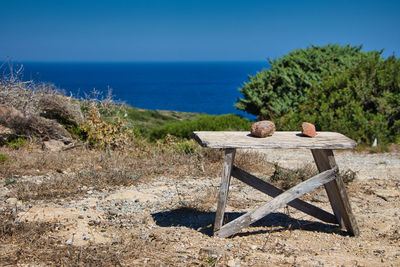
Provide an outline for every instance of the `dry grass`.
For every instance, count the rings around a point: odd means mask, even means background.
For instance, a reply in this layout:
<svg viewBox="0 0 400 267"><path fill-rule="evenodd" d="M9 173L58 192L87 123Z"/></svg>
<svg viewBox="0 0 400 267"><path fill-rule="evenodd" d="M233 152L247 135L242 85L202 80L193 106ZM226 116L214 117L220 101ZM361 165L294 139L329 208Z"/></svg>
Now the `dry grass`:
<svg viewBox="0 0 400 267"><path fill-rule="evenodd" d="M101 150L88 149L81 147L65 151L55 152L42 151L41 149L29 147L15 150L4 147L0 148L0 153L9 159L2 163L0 170L0 176L4 179L15 179L16 183L8 185L11 196L22 200L45 199L72 197L87 192L80 189L84 186L92 187L96 190L109 190L117 186L129 186L141 182L145 182L160 176L182 177L190 175L204 177L219 175L220 171L220 165L222 158L217 159L219 153L207 151L191 154L179 153L173 150L161 150L150 144L139 144L131 149L108 152Z"/></svg>
<svg viewBox="0 0 400 267"><path fill-rule="evenodd" d="M44 151L32 145L16 150L0 146L0 153L8 159L0 163L0 177L10 179L15 177L16 183L8 185L9 197L14 197L27 203L37 200L48 200L55 201L60 198L79 198L87 192L82 187L92 187L94 191L111 191L120 187L149 182L162 176L177 180L187 177L220 177L223 151L206 149L197 147L193 153L186 154L181 150L176 150L175 144L153 145L137 140L128 148L109 152L102 150L88 149L83 146L64 151L56 152ZM36 222L20 221L14 209L4 208L0 213L0 240L3 245L0 251L0 263L7 265L26 264L68 266L120 266L131 265L172 266L183 260L171 245L174 229L167 235L161 231L143 239L134 231L113 230L113 244L97 244L89 242L83 246L66 245L64 240L57 238L57 229L65 226L56 222ZM274 164L266 163L263 155L240 151L236 155L235 164L244 169L253 170L266 176L274 171ZM197 211L211 212L218 192L218 187L209 187L204 191L203 196L199 201L184 204L184 208L191 208ZM212 258L194 258L188 257L183 263L204 266L212 266Z"/></svg>
<svg viewBox="0 0 400 267"><path fill-rule="evenodd" d="M256 174L261 177L269 177L274 171L274 164L271 163L266 160L266 154L247 150L240 151L239 149L239 151L235 157L235 165L242 169L251 173Z"/></svg>
<svg viewBox="0 0 400 267"><path fill-rule="evenodd" d="M157 145L138 142L129 149L112 151L88 149L83 146L71 150L56 152L49 152L30 146L16 150L1 146L0 153L8 160L1 163L0 176L4 179L15 179L16 182L7 186L12 192L10 196L26 201L32 200L62 198L78 196L87 193L81 187L90 187L94 190L110 190L119 186L130 186L139 183L144 183L159 176L172 177L177 180L181 177L216 177L220 176L223 157L223 150L207 149L198 147L196 153L188 154L174 150L174 146L164 145L163 149ZM287 189L316 174L317 170L310 164L296 170L288 170L271 163L266 162L264 155L240 150L235 157L235 165L263 177L271 176L270 180L280 188ZM354 179L355 173L349 170L341 173L345 181ZM214 200L216 194L215 189L206 195ZM204 198L204 203L210 202Z"/></svg>
<svg viewBox="0 0 400 267"><path fill-rule="evenodd" d="M137 236L116 231L114 241L111 245L98 245L90 244L80 247L68 245L62 243L54 237L54 233L59 227L57 223L42 222L19 222L16 216L12 209L3 209L0 214L0 240L3 245L0 251L0 261L2 266L19 264L62 266L119 266L132 264L136 259L146 257L151 257L156 254L159 255L159 259L165 264L173 264L174 261L167 256L167 252L163 258L163 253L167 248L164 241L157 238L143 239Z"/></svg>
<svg viewBox="0 0 400 267"><path fill-rule="evenodd" d="M214 175L213 167L202 170L200 166L204 164L208 166L218 165L219 161L212 157L208 159L206 155L213 155L212 151L203 154L193 154L189 155L167 150L158 152L156 147L118 151L108 154L102 150L90 150L82 147L71 150L58 152L48 152L35 148L30 147L17 150L1 147L0 153L10 159L1 163L0 176L6 178L18 177L16 183L7 186L10 191L9 197L14 197L27 202L34 200L47 200L69 197L74 198L82 195L87 192L80 189L84 186L92 187L96 190L110 190L117 186L127 186L139 183L144 183L161 175L177 178L187 175ZM168 253L162 253L169 248L164 241L158 237L146 239L116 231L113 245L104 245L94 244L81 247L67 245L54 238L54 233L57 223L44 222L40 223L22 222L16 217L15 210L4 208L0 214L0 241L4 245L0 253L0 262L10 265L27 263L34 264L73 266L117 266L135 264L136 259L157 254L160 262L172 265L177 260L169 258Z"/></svg>

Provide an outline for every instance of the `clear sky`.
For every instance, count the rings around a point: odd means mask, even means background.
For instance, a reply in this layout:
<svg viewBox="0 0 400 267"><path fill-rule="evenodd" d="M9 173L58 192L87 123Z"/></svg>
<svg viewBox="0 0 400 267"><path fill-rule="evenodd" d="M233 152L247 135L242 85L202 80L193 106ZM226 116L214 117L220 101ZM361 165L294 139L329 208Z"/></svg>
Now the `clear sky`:
<svg viewBox="0 0 400 267"><path fill-rule="evenodd" d="M268 58L278 57L294 49L307 47L312 44L324 45L329 43L363 45L365 51L385 49L384 55L400 54L400 1L384 0L373 1L369 0L362 1L328 0L311 1L303 0L284 1L190 0L116 0L112 1L98 0L0 0L0 60L27 61L237 61L262 61Z"/></svg>

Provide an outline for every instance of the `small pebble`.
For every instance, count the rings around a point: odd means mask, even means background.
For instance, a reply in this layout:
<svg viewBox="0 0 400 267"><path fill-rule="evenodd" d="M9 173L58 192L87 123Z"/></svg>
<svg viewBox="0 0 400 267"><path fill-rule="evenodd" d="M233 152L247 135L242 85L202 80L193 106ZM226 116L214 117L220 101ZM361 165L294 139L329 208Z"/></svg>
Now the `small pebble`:
<svg viewBox="0 0 400 267"><path fill-rule="evenodd" d="M6 201L6 203L10 205L11 206L16 205L18 201L18 199L16 198L8 198Z"/></svg>

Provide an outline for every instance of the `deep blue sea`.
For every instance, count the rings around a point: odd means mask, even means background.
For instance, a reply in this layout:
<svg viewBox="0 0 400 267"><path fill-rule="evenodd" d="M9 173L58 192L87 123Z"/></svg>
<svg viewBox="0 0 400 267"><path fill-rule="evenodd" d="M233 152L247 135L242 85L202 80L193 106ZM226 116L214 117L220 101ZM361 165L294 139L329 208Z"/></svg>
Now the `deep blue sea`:
<svg viewBox="0 0 400 267"><path fill-rule="evenodd" d="M268 67L268 62L202 62L150 63L36 63L30 62L24 63L23 79L38 82L51 82L57 87L76 97L83 97L92 92L94 88L105 95L110 87L115 100L124 102L135 107L148 109L169 110L189 112L198 112L210 114L219 114L234 113L250 118L255 118L247 113L238 111L234 107L237 98L242 97L238 90L248 79L248 75L254 75L258 71Z"/></svg>

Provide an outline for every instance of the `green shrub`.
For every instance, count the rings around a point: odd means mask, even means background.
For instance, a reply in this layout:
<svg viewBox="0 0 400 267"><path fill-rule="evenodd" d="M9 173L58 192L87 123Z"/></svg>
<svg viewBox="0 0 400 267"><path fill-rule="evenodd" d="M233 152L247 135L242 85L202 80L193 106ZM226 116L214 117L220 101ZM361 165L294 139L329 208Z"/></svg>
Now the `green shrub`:
<svg viewBox="0 0 400 267"><path fill-rule="evenodd" d="M250 130L252 122L249 120L233 114L227 114L218 116L214 115L202 115L192 120L188 121L180 121L167 123L161 126L154 129L150 132L150 139L153 141L165 138L169 134L181 138L191 138L193 131L213 131L236 130Z"/></svg>
<svg viewBox="0 0 400 267"><path fill-rule="evenodd" d="M300 106L296 112L289 113L276 121L277 127L283 130L299 130L302 121L308 121L315 124L317 130L332 131L338 131L360 142L371 145L376 137L380 143L400 142L400 60L393 56L386 59L381 58L379 54L375 54L363 59L360 63L338 75L326 77L322 81L322 86L315 86L310 90L307 102Z"/></svg>
<svg viewBox="0 0 400 267"><path fill-rule="evenodd" d="M194 154L199 146L194 140L181 140L183 141L178 141L175 145L175 150L180 153L187 154Z"/></svg>
<svg viewBox="0 0 400 267"><path fill-rule="evenodd" d="M3 164L9 160L9 157L7 155L3 154L0 153L0 164Z"/></svg>
<svg viewBox="0 0 400 267"><path fill-rule="evenodd" d="M361 46L353 47L348 45L343 47L338 45L328 45L326 46L312 46L306 49L298 49L280 58L273 60L269 60L270 68L257 73L256 76L249 76L249 80L239 91L243 94L243 98L239 99L235 107L242 110L259 117L261 119L276 119L289 112L295 112L298 106L305 102L307 98L308 89L313 87L320 88L322 78L328 76L334 76L339 73L358 63L361 59L370 53L361 52ZM378 52L370 52L375 55Z"/></svg>
<svg viewBox="0 0 400 267"><path fill-rule="evenodd" d="M83 141L87 141L88 137L88 132L85 126L79 125L75 126L72 126L67 128L68 132L74 137L79 139Z"/></svg>

